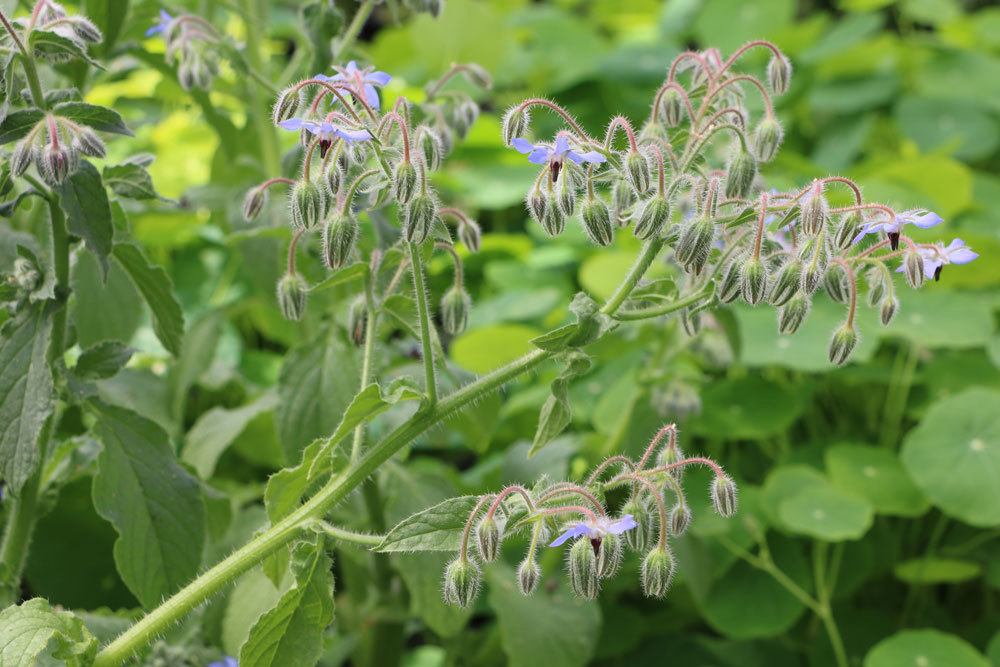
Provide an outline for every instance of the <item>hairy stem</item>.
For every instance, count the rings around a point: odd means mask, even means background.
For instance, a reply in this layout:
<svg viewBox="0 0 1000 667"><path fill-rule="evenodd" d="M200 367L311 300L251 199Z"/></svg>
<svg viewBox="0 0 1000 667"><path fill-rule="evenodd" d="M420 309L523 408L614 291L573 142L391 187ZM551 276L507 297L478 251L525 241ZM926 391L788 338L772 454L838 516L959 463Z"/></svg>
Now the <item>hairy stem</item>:
<svg viewBox="0 0 1000 667"><path fill-rule="evenodd" d="M434 405L437 401L437 391L431 337L429 309L423 264L419 244L410 243L410 250L411 266L420 327L423 362L425 374L425 390L427 394L429 404Z"/></svg>

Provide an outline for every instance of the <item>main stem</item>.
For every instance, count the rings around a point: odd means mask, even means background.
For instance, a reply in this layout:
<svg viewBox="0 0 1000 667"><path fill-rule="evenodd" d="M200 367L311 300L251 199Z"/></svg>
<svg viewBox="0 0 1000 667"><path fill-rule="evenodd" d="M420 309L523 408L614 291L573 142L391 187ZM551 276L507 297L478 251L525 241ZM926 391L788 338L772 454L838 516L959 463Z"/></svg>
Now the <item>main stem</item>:
<svg viewBox="0 0 1000 667"><path fill-rule="evenodd" d="M336 49L335 58L339 58L350 49L372 12L377 0L364 0L363 4L359 7Z"/></svg>
<svg viewBox="0 0 1000 667"><path fill-rule="evenodd" d="M420 245L415 243L409 243L411 267L420 328L423 362L425 373L425 389L429 404L433 406L437 401L437 391L431 337L428 297L426 288L424 271L421 254Z"/></svg>

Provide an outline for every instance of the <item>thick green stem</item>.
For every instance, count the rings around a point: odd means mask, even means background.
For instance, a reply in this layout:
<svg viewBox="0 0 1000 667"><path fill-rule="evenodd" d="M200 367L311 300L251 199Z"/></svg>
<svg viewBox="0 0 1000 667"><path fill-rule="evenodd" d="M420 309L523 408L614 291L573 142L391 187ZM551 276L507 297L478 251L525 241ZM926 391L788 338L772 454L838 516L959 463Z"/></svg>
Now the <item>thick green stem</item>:
<svg viewBox="0 0 1000 667"><path fill-rule="evenodd" d="M276 131L270 120L270 113L266 101L262 98L259 86L247 83L253 103L251 115L257 135L260 139L261 152L266 174L278 174L281 170L280 151ZM256 31L263 31L264 27L261 17L261 0L244 0L243 6L247 23ZM263 72L263 60L261 49L264 40L255 39L248 42L246 51L250 69L254 72Z"/></svg>
<svg viewBox="0 0 1000 667"><path fill-rule="evenodd" d="M380 544L384 540L385 536L381 534L370 534L353 531L339 527L324 521L320 521L317 525L324 533L337 541L351 543L367 547L374 547Z"/></svg>
<svg viewBox="0 0 1000 667"><path fill-rule="evenodd" d="M601 312L610 315L615 314L642 278L663 246L665 240L658 238L654 238L646 243L637 259L624 280L606 304L602 307Z"/></svg>
<svg viewBox="0 0 1000 667"><path fill-rule="evenodd" d="M430 319L427 293L420 244L409 243L411 267L420 328L423 361L425 373L425 390L427 394L429 404L434 405L437 401L437 392L433 353L431 340Z"/></svg>

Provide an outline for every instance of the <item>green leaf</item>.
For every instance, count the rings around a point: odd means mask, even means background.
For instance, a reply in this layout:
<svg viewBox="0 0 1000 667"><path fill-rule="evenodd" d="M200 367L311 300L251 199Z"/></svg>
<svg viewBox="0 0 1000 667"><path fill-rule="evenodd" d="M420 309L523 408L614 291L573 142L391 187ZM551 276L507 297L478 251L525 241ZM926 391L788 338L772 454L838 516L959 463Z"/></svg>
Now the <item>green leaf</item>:
<svg viewBox="0 0 1000 667"><path fill-rule="evenodd" d="M92 20L102 32L102 42L94 47L105 54L109 53L117 40L129 12L128 5L128 0L84 0L82 13Z"/></svg>
<svg viewBox="0 0 1000 667"><path fill-rule="evenodd" d="M134 351L119 341L105 341L83 351L78 360L73 370L78 377L89 379L101 379L111 377L127 364Z"/></svg>
<svg viewBox="0 0 1000 667"><path fill-rule="evenodd" d="M547 667L576 667L588 664L593 656L600 636L601 620L600 606L595 601L583 601L570 594L563 578L558 587L543 585L531 596L525 596L519 591L514 571L502 564L494 564L485 569L489 604L496 611L501 643L512 667L525 667L543 665Z"/></svg>
<svg viewBox="0 0 1000 667"><path fill-rule="evenodd" d="M909 433L904 443L901 456L903 463L913 480L935 506L948 515L975 526L988 527L1000 525L1000 397L1000 393L992 390L973 388L935 403L927 412L919 426Z"/></svg>
<svg viewBox="0 0 1000 667"><path fill-rule="evenodd" d="M100 131L128 136L133 135L118 112L108 108L77 101L58 103L53 109L53 113L81 124L87 125Z"/></svg>
<svg viewBox="0 0 1000 667"><path fill-rule="evenodd" d="M859 539L871 528L873 521L873 510L867 501L849 494L829 484L805 489L782 502L778 509L779 516L783 524L794 532L830 542Z"/></svg>
<svg viewBox="0 0 1000 667"><path fill-rule="evenodd" d="M152 182L151 177L144 166L133 163L124 163L119 165L105 166L102 173L105 182L117 196L139 200L158 199L159 197Z"/></svg>
<svg viewBox="0 0 1000 667"><path fill-rule="evenodd" d="M880 642L869 651L864 660L864 667L990 667L990 663L972 646L961 638L935 630L904 630Z"/></svg>
<svg viewBox="0 0 1000 667"><path fill-rule="evenodd" d="M756 439L785 433L805 410L810 400L811 388L806 382L794 385L780 384L752 374L741 378L714 382L705 389L702 396L703 406L702 413L691 419L688 428L696 434L732 440L739 439Z"/></svg>
<svg viewBox="0 0 1000 667"><path fill-rule="evenodd" d="M402 520L388 532L377 550L383 552L432 551L457 551L460 545L461 534L469 515L479 501L479 497L470 495L451 498Z"/></svg>
<svg viewBox="0 0 1000 667"><path fill-rule="evenodd" d="M25 310L15 319L7 323L0 334L0 422L3 426L0 432L0 458L4 480L14 495L18 494L27 479L38 467L44 445L39 442L39 437L53 410L53 378L46 358L52 329L52 320L40 306Z"/></svg>
<svg viewBox="0 0 1000 667"><path fill-rule="evenodd" d="M567 428L572 420L572 410L569 400L568 391L570 381L586 373L591 368L591 362L588 356L578 351L567 356L566 365L564 369L551 385L551 393L542 407L539 417L539 421L531 447L528 452L529 458L551 442Z"/></svg>
<svg viewBox="0 0 1000 667"><path fill-rule="evenodd" d="M365 278L368 274L369 270L368 265L362 262L358 262L344 267L334 272L322 281L309 289L313 292L318 292Z"/></svg>
<svg viewBox="0 0 1000 667"><path fill-rule="evenodd" d="M30 32L28 39L28 47L32 49L35 54L43 57L50 56L57 58L68 56L84 61L96 67L103 69L98 63L90 58L85 47L78 42L52 31L47 31L36 28Z"/></svg>
<svg viewBox="0 0 1000 667"><path fill-rule="evenodd" d="M0 124L0 145L6 144L18 140L24 136L43 118L44 114L39 109L22 109L10 113Z"/></svg>
<svg viewBox="0 0 1000 667"><path fill-rule="evenodd" d="M962 583L979 577L983 570L979 563L972 561L930 556L932 557L916 558L896 564L893 570L896 577L903 581L913 584L929 585Z"/></svg>
<svg viewBox="0 0 1000 667"><path fill-rule="evenodd" d="M180 352L184 328L184 320L180 305L174 296L172 282L164 269L151 264L136 245L129 243L116 243L112 251L115 258L128 274L150 308L154 331L157 337L166 349L176 357Z"/></svg>
<svg viewBox="0 0 1000 667"><path fill-rule="evenodd" d="M235 409L216 407L202 414L188 432L181 457L183 461L191 465L202 479L207 480L212 476L219 458L256 417L275 409L278 402L276 393L268 392L253 402Z"/></svg>
<svg viewBox="0 0 1000 667"><path fill-rule="evenodd" d="M916 517L925 513L929 506L927 499L908 475L894 452L869 446L842 444L825 449L826 469L834 485L868 500L879 514L909 517Z"/></svg>
<svg viewBox="0 0 1000 667"><path fill-rule="evenodd" d="M152 608L192 579L198 573L205 536L204 507L198 482L176 461L166 433L155 423L126 409L95 401L92 405L98 417L94 432L103 445L93 486L93 500L98 513L112 524L120 536L114 547L115 561L124 582L146 608Z"/></svg>
<svg viewBox="0 0 1000 667"><path fill-rule="evenodd" d="M89 161L80 161L79 168L54 189L59 193L61 206L66 213L68 228L71 233L84 239L88 249L98 257L106 274L108 262L107 257L112 252L114 232L109 201L100 173Z"/></svg>
<svg viewBox="0 0 1000 667"><path fill-rule="evenodd" d="M71 270L71 284L73 295L70 306L71 318L77 334L79 344L85 348L107 340L131 341L140 324L143 314L141 298L129 277L118 263L111 263L106 279L102 281L101 268L95 256L86 252L78 254Z"/></svg>
<svg viewBox="0 0 1000 667"><path fill-rule="evenodd" d="M70 612L53 609L45 599L33 598L17 606L11 606L0 612L0 665L7 667L34 667L38 665L65 665L71 667L83 667L92 663L98 648L98 641L84 625L82 621Z"/></svg>
<svg viewBox="0 0 1000 667"><path fill-rule="evenodd" d="M301 541L294 547L291 562L294 584L285 592L274 606L256 621L240 651L239 664L244 667L310 667L318 661L323 644L324 629L332 622L334 613L333 594L334 584L330 559L324 551L322 538L316 536L310 541Z"/></svg>
<svg viewBox="0 0 1000 667"><path fill-rule="evenodd" d="M455 363L474 373L487 373L526 354L534 349L532 340L538 337L538 329L518 324L500 324L467 331L455 339L451 346L451 356Z"/></svg>

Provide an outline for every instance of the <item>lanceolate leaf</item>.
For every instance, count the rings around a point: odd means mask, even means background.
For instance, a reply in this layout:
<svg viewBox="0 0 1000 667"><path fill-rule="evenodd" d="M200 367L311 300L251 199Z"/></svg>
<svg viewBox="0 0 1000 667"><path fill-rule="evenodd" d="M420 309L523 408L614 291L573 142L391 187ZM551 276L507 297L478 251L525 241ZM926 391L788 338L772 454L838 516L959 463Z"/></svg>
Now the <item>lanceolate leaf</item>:
<svg viewBox="0 0 1000 667"><path fill-rule="evenodd" d="M53 406L53 380L46 358L52 326L51 319L40 306L24 312L6 325L0 334L0 460L2 464L2 475L9 489L16 495L39 464L41 447L38 441L44 424L51 414Z"/></svg>
<svg viewBox="0 0 1000 667"><path fill-rule="evenodd" d="M80 667L91 664L98 648L98 642L81 620L69 612L53 609L45 599L33 598L19 605L9 607L0 612L0 665L7 667L33 667L39 665L63 665L71 667Z"/></svg>
<svg viewBox="0 0 1000 667"><path fill-rule="evenodd" d="M140 200L157 199L158 195L153 185L151 177L146 168L141 165L133 163L124 163L119 165L107 166L103 169L104 180L114 193L122 197Z"/></svg>
<svg viewBox="0 0 1000 667"><path fill-rule="evenodd" d="M477 496L468 496L453 497L403 520L391 529L377 549L382 552L419 551L456 551L460 545L462 530L468 517L479 500Z"/></svg>
<svg viewBox="0 0 1000 667"><path fill-rule="evenodd" d="M43 113L36 109L25 109L15 111L9 114L0 125L0 145L16 141L27 134L36 123L43 117Z"/></svg>
<svg viewBox="0 0 1000 667"><path fill-rule="evenodd" d="M56 187L59 194L62 207L66 213L68 228L71 233L84 239L87 246L99 259L106 275L109 254L112 250L114 231L108 197L100 174L92 164L83 160L76 171L60 185Z"/></svg>
<svg viewBox="0 0 1000 667"><path fill-rule="evenodd" d="M124 582L146 608L153 607L194 577L200 565L205 534L203 502L198 483L176 460L166 434L157 424L124 408L96 402L91 404L98 417L94 432L103 445L93 485L94 505L99 514L112 523L119 535L114 548L115 562Z"/></svg>
<svg viewBox="0 0 1000 667"><path fill-rule="evenodd" d="M74 369L74 373L81 378L100 379L111 377L127 364L133 353L133 349L117 341L105 341L85 350L81 355Z"/></svg>
<svg viewBox="0 0 1000 667"><path fill-rule="evenodd" d="M69 119L75 122L87 125L101 131L129 136L133 135L119 114L114 110L104 107L77 101L71 101L57 104L52 111L58 115Z"/></svg>
<svg viewBox="0 0 1000 667"><path fill-rule="evenodd" d="M91 59L87 53L85 47L79 43L55 32L36 29L31 31L28 41L30 47L38 54L51 55L62 57L67 55L84 61L99 68L101 66Z"/></svg>
<svg viewBox="0 0 1000 667"><path fill-rule="evenodd" d="M115 258L128 274L150 308L154 330L159 340L169 352L175 356L180 352L183 335L184 322L182 310L173 293L171 280L165 271L160 267L150 264L139 248L131 243L119 243L114 245L113 254Z"/></svg>
<svg viewBox="0 0 1000 667"><path fill-rule="evenodd" d="M299 542L293 549L291 568L296 583L277 601L279 602L256 621L240 651L239 661L240 667L310 667L316 664L322 648L324 629L331 623L334 614L333 593L334 582L331 570L331 561L324 551L322 539L317 536L311 540Z"/></svg>

